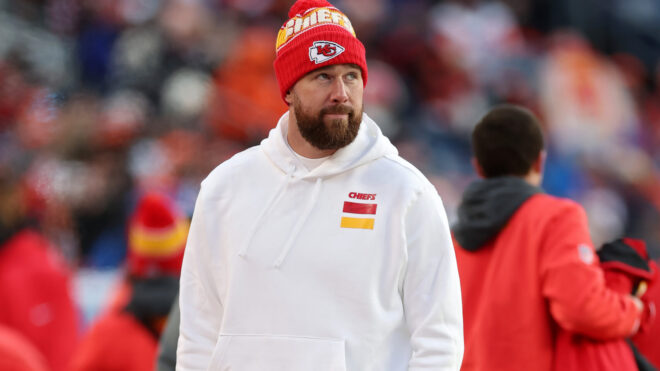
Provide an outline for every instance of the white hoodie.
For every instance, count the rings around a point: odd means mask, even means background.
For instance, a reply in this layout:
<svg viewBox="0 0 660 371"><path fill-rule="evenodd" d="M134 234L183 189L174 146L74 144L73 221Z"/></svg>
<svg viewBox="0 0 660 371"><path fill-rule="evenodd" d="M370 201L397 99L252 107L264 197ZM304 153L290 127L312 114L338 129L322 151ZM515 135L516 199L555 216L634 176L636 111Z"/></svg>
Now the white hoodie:
<svg viewBox="0 0 660 371"><path fill-rule="evenodd" d="M462 312L458 274L446 214L436 190L418 170L398 156L398 151L365 113L357 138L310 172L301 164L285 141L288 119L286 113L262 144L242 152L220 165L203 181L196 205L184 258L180 292L181 323L176 370L295 371L356 371L459 370L463 354Z"/></svg>

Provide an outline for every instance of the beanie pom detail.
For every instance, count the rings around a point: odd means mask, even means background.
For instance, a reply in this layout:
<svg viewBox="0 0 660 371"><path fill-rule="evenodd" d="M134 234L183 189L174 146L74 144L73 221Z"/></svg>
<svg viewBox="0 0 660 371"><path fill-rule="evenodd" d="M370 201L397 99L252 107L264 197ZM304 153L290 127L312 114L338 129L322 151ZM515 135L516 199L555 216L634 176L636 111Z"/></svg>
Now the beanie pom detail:
<svg viewBox="0 0 660 371"><path fill-rule="evenodd" d="M305 15L306 11L313 8L328 7L333 7L328 1L324 0L298 0L291 8L288 14L289 18L293 18L297 15Z"/></svg>

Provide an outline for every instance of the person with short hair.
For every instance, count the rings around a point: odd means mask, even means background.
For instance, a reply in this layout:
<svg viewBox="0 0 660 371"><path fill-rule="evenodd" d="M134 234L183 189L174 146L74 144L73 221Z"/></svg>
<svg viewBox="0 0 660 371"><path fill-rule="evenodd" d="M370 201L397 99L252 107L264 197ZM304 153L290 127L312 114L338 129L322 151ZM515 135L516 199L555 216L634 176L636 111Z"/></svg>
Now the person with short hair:
<svg viewBox="0 0 660 371"><path fill-rule="evenodd" d="M462 370L508 370L553 370L557 330L561 328L595 339L623 338L636 333L642 315L642 302L630 295L620 294L607 288L589 233L586 214L580 205L570 200L547 195L540 189L545 158L544 141L540 124L532 112L519 106L503 105L494 108L481 119L472 132L473 164L481 179L468 185L458 209L458 221L452 228L462 289L465 339L466 350Z"/></svg>
<svg viewBox="0 0 660 371"><path fill-rule="evenodd" d="M300 0L294 4L278 35L274 65L282 97L289 108L266 139L218 166L203 182L195 207L180 283L180 332L177 354L177 370L305 371L346 370L356 371L459 370L463 351L460 284L445 210L435 188L417 169L398 156L397 150L363 110L363 90L368 78L364 46L356 37L348 17L324 0Z"/></svg>

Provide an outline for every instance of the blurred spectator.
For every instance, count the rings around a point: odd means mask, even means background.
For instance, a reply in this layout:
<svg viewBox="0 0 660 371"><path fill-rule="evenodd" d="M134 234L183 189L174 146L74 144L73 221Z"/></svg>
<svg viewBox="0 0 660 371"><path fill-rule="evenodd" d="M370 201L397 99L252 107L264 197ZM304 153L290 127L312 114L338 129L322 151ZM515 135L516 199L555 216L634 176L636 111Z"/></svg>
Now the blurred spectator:
<svg viewBox="0 0 660 371"><path fill-rule="evenodd" d="M274 42L276 35L272 30L263 28L247 28L236 42L234 47L226 62L216 71L214 92L211 96L209 106L208 121L219 136L246 143L252 143L265 137L278 119L286 110L286 106L278 92L278 87L272 65L274 57Z"/></svg>
<svg viewBox="0 0 660 371"><path fill-rule="evenodd" d="M77 60L79 64L80 78L85 85L104 92L110 85L109 76L113 47L119 35L120 27L115 11L110 2L105 1L85 2L77 36Z"/></svg>
<svg viewBox="0 0 660 371"><path fill-rule="evenodd" d="M49 371L48 365L42 354L23 336L19 333L8 327L0 325L0 369L8 371Z"/></svg>
<svg viewBox="0 0 660 371"><path fill-rule="evenodd" d="M369 114L375 121L379 122L379 126L385 135L393 138L398 136L402 130L399 118L407 105L410 98L405 88L403 81L394 69L385 62L378 60L368 60L369 72L369 84L365 87L364 96L364 104L369 107Z"/></svg>
<svg viewBox="0 0 660 371"><path fill-rule="evenodd" d="M582 37L573 33L559 33L552 40L552 46L540 72L540 101L543 114L547 121L547 129L554 145L561 156L580 161L584 172L590 177L598 178L598 182L624 184L628 187L636 190L660 211L660 179L657 166L640 144L647 128L643 126L634 98L640 96L639 66L635 67L634 60L619 58L619 68L594 50ZM620 205L621 201L607 203L616 207L604 213L620 218L616 226L605 226L612 232L627 225L628 205ZM603 242L618 235L595 234L594 238ZM608 199L622 199L618 194L612 194ZM582 202L586 204L591 196L586 195ZM597 215L595 220L603 218Z"/></svg>
<svg viewBox="0 0 660 371"><path fill-rule="evenodd" d="M188 222L171 199L159 193L147 193L140 200L128 226L129 250L126 277L109 308L92 326L77 350L70 367L71 371L94 370L153 371L156 360L158 341L168 314L178 290L178 281L188 229Z"/></svg>
<svg viewBox="0 0 660 371"><path fill-rule="evenodd" d="M24 76L23 71L25 67L21 60L14 60L11 56L4 61L0 61L0 80L3 84L0 84L0 130L4 130L15 121L19 111L29 94L30 87Z"/></svg>
<svg viewBox="0 0 660 371"><path fill-rule="evenodd" d="M622 198L618 193L611 189L604 188L601 186L592 186L580 197L589 221L590 232L594 245L598 247L623 235L625 231L626 222L628 218L628 211Z"/></svg>
<svg viewBox="0 0 660 371"><path fill-rule="evenodd" d="M556 37L541 74L540 94L544 118L547 122L550 139L565 153L582 153L597 156L603 154L605 148L612 149L627 144L636 134L638 121L631 96L625 88L624 80L614 65L594 52L586 41L578 35L566 33Z"/></svg>
<svg viewBox="0 0 660 371"><path fill-rule="evenodd" d="M209 100L209 93L211 89L211 77L202 71L189 69L181 69L172 73L164 84L161 96L161 101L164 113L171 121L178 122L182 126L186 124L193 123L202 116Z"/></svg>
<svg viewBox="0 0 660 371"><path fill-rule="evenodd" d="M0 325L10 328L21 334L37 348L46 360L50 369L54 371L64 371L78 342L80 318L70 290L72 272L57 251L37 230L30 226L27 211L24 189L20 183L4 174L0 174L0 303Z"/></svg>
<svg viewBox="0 0 660 371"><path fill-rule="evenodd" d="M431 27L437 38L449 43L455 58L459 59L459 64L470 71L481 85L489 85L497 79L507 60L514 55L522 52L524 46L521 32L511 11L507 6L498 1L449 1L438 4L431 9Z"/></svg>

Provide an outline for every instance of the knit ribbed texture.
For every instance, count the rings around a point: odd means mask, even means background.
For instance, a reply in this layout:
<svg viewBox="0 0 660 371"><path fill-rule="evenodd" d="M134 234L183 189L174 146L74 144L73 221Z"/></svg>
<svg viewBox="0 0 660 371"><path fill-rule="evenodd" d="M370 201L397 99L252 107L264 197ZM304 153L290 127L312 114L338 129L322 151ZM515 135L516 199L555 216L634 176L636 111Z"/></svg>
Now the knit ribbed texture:
<svg viewBox="0 0 660 371"><path fill-rule="evenodd" d="M149 192L140 199L128 226L128 254L127 263L129 275L137 277L148 278L163 275L169 275L178 276L180 272L188 230L188 223L174 202L166 195L155 192Z"/></svg>
<svg viewBox="0 0 660 371"><path fill-rule="evenodd" d="M288 90L302 77L313 70L330 65L341 64L355 64L361 68L364 86L367 81L367 69L364 45L356 38L351 24L346 16L327 2L323 0L300 0L292 6L289 13L290 19L285 22L279 32L276 48L277 54L274 67L283 100Z"/></svg>

